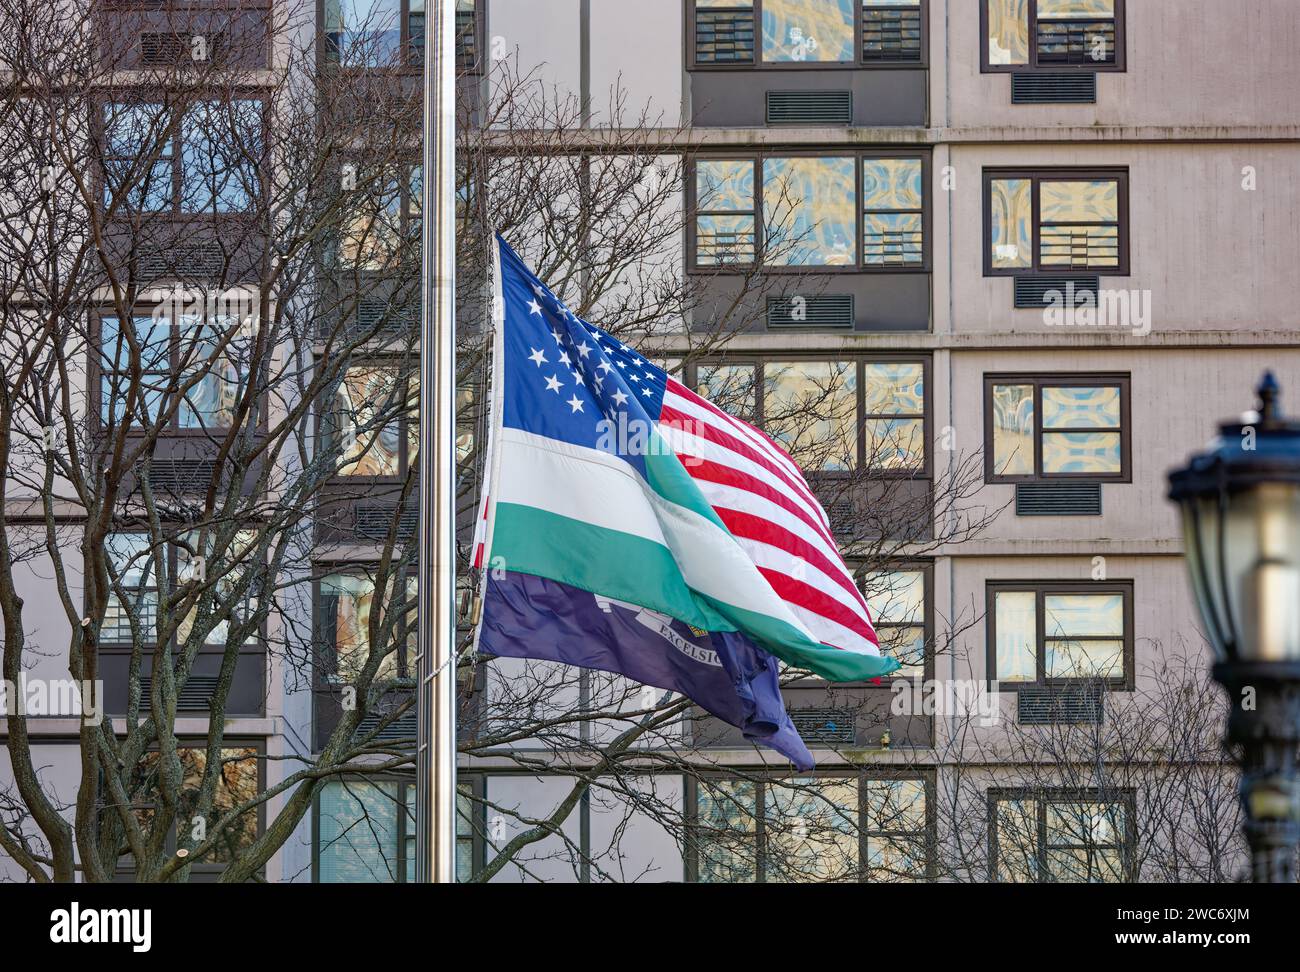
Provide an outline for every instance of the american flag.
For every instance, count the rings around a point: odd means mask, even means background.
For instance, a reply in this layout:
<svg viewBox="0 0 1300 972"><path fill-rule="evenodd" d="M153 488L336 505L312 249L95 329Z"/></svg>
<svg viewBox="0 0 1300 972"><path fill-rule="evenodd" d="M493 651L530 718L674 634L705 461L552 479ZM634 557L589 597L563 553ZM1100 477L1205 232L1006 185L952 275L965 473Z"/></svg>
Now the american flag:
<svg viewBox="0 0 1300 972"><path fill-rule="evenodd" d="M594 405L618 407L627 387L651 413L659 433L767 583L811 637L827 647L874 656L880 655L879 643L865 599L841 557L826 515L796 462L776 441L754 426L722 410L626 344L593 325L572 317L560 302L539 287L538 305L565 315L592 337L590 346L558 331L552 334L561 360L545 359L571 371L568 389L576 388L574 402L595 398ZM483 541L489 498L484 488L473 559L476 567L483 567ZM605 372L616 367L623 382L606 387ZM596 415L614 413L603 407Z"/></svg>

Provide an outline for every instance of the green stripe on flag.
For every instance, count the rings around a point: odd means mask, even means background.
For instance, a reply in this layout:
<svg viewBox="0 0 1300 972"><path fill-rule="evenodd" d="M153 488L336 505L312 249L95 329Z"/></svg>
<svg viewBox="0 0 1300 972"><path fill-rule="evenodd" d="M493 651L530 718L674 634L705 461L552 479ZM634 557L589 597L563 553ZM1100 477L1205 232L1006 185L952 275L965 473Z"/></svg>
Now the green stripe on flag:
<svg viewBox="0 0 1300 972"><path fill-rule="evenodd" d="M669 548L646 538L601 527L536 508L510 503L497 504L489 569L499 566L510 571L532 574L663 613L702 630L729 631L735 628L710 608L684 581Z"/></svg>
<svg viewBox="0 0 1300 972"><path fill-rule="evenodd" d="M712 631L739 631L787 663L833 681L859 681L887 675L899 667L897 660L831 648L811 640L785 621L718 601L696 592L686 584L668 547L645 538L590 524L533 507L501 502L496 508L489 570L499 568L538 576L662 613L700 629Z"/></svg>

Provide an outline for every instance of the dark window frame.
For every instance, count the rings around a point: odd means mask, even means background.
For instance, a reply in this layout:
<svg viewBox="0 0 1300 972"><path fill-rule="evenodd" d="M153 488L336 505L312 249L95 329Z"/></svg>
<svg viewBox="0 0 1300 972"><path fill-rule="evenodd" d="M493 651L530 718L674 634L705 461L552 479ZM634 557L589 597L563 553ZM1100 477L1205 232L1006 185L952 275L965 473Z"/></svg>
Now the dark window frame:
<svg viewBox="0 0 1300 972"><path fill-rule="evenodd" d="M980 72L988 74L1011 73L1020 74L1123 73L1127 71L1126 45L1127 41L1125 0L1115 0L1115 62L1111 64L1100 62L1085 64L1039 64L1037 29L1038 19L1036 0L1029 0L1026 7L1027 11L1029 40L1029 62L1022 65L991 65L989 58L989 31L988 0L979 0L980 60Z"/></svg>
<svg viewBox="0 0 1300 972"><path fill-rule="evenodd" d="M983 276L988 277L1039 277L1084 273L1102 276L1126 277L1130 275L1130 247L1131 217L1129 201L1129 167L1026 167L985 167L982 174L983 242ZM1115 181L1118 187L1117 216L1118 264L1112 267L1062 266L1043 266L1042 259L1040 186L1042 182L1076 182L1080 181ZM1030 267L1008 268L995 268L993 264L992 219L992 182L1007 179L1029 180L1031 184L1033 263Z"/></svg>
<svg viewBox="0 0 1300 972"><path fill-rule="evenodd" d="M100 308L91 312L89 322L92 344L88 352L87 383L88 399L94 403L92 422L98 432L108 427L104 417L103 378L113 375L127 373L104 368L103 321L110 318L120 320L120 316L112 309ZM160 431L160 437L179 440L190 438L219 440L231 432L231 425L184 426L179 423L183 408L178 406L172 418ZM183 380L180 373L181 329L173 324L170 328L168 354L168 384L178 384ZM259 410L257 432L264 435L269 429L268 410L264 407ZM129 437L150 435L148 428L133 420L127 433ZM147 306L149 313L141 312L133 314L132 327L136 318L150 317L153 308L164 305L152 304ZM145 374L162 374L156 369L147 369ZM237 283L231 290L241 289ZM169 401L164 400L163 405L169 405Z"/></svg>
<svg viewBox="0 0 1300 972"><path fill-rule="evenodd" d="M415 884L415 875L407 873L405 849L407 843L416 840L414 825L408 826L407 813L414 813L416 797L412 792L410 805L406 803L408 788L414 789L417 785L416 776L390 772L372 774L346 774L326 784L363 783L377 786L390 785L397 787L401 802L397 814L397 833L395 839L395 857L393 862L397 867L396 881L375 883ZM321 804L325 789L322 785L312 800L311 831L312 846L311 869L311 880L312 884L331 883L321 881Z"/></svg>
<svg viewBox="0 0 1300 972"><path fill-rule="evenodd" d="M399 48L402 53L400 62L387 65L341 65L325 28L325 0L316 0L316 25L318 60L321 67L363 74L367 72L386 71L401 75L423 74L429 27L429 10L430 0L426 0L423 41L417 44L412 38L410 0L400 0L399 21L400 25ZM486 0L474 0L472 43L472 51L462 43L463 32L458 22L454 28L456 48L456 74L475 76L483 74L486 54Z"/></svg>
<svg viewBox="0 0 1300 972"><path fill-rule="evenodd" d="M153 591L157 598L157 605L160 610L163 598L174 595L180 561L181 546L174 542L166 542L165 547L166 569L173 588L165 594L159 585L159 577L153 576L151 584L133 589L137 591ZM254 640L247 641L237 648L240 655L265 656L269 645L268 626L269 618L264 618L259 624L259 630ZM133 651L131 642L107 641L100 636L95 647L104 654L130 655ZM203 655L222 655L227 651L226 643L206 642L197 651ZM110 535L133 535L148 536L146 531L125 529L112 531ZM155 637L145 642L146 647L159 645L155 621ZM173 525L169 528L177 535L187 532L181 525ZM177 644L177 638L174 633L171 639L173 649ZM157 558L151 558L149 562L156 563Z"/></svg>
<svg viewBox="0 0 1300 972"><path fill-rule="evenodd" d="M251 737L244 735L222 738L221 749L253 749L258 775L257 788L258 794L265 793L267 786L267 740L262 737ZM187 865L194 874L219 876L230 864L217 862L206 859ZM177 749L206 751L209 740L205 737L190 737L182 735L176 739ZM267 805L264 801L252 811L256 816L256 836L260 837L266 830ZM174 852L177 847L177 826L180 820L174 820L166 838L165 849ZM116 873L123 876L135 874L135 868L119 866L115 868ZM152 805L131 808L134 809L150 809ZM156 745L149 748L148 752L157 752ZM264 875L265 867L258 871Z"/></svg>
<svg viewBox="0 0 1300 972"><path fill-rule="evenodd" d="M334 644L326 646L325 631L325 615L322 584L327 577L341 575L358 576L373 580L373 572L378 565L372 561L349 560L345 561L318 561L314 563L311 577L312 619L312 692L319 694L334 694L349 683L334 678L337 671L337 631ZM398 680L411 680L412 688L397 685L388 690L390 695L413 691L414 686L417 648L412 648L408 656L409 637L407 641L399 641L392 659ZM408 583L418 577L413 569L401 571L401 579Z"/></svg>
<svg viewBox="0 0 1300 972"><path fill-rule="evenodd" d="M927 274L932 273L932 150L893 146L884 146L870 149L846 147L843 151L797 149L789 151L701 153L688 158L685 192L688 217L685 263L686 273L712 276L758 272L775 275ZM855 232L856 262L848 266L811 264L781 265L764 263L763 163L768 160L787 158L853 158L855 167ZM862 198L863 161L877 159L919 159L922 166L922 260L917 264L869 264L865 262L865 218L868 211ZM699 264L698 259L698 216L713 213L742 213L747 211L697 210L697 162L750 161L754 167L754 261L745 263ZM907 214L915 210L891 210Z"/></svg>
<svg viewBox="0 0 1300 972"><path fill-rule="evenodd" d="M418 475L418 462L413 466L410 451L410 427L418 425L418 388L420 377L418 360L404 355L385 355L377 353L352 360L344 369L340 380L345 381L349 371L355 368L382 369L391 368L396 370L399 384L405 371L416 398L413 408L397 417L398 427L398 473L392 476L344 475L335 469L328 478L330 483L339 486L397 486L404 482L409 475ZM324 442L329 414L324 407L334 408L331 400L314 410L317 441Z"/></svg>
<svg viewBox="0 0 1300 972"><path fill-rule="evenodd" d="M420 185L423 186L423 160L411 159L398 163L399 170L396 174L397 234L395 245L398 251L389 266L367 267L343 257L343 237L333 240L329 260L332 264L331 269L345 280L359 278L370 281L386 280L396 275L404 277L403 268L419 262L422 243L423 200L413 192L413 182L416 171L420 172ZM358 174L368 164L362 156L353 156L340 166L338 173L341 185L345 166L352 165ZM366 215L373 215L377 223L383 211L367 211Z"/></svg>
<svg viewBox="0 0 1300 972"><path fill-rule="evenodd" d="M930 560L901 559L885 563L866 565L850 565L856 585L862 591L866 575L873 574L903 572L918 572L922 574L923 590L921 626L923 630L925 645L921 679L928 681L935 678L935 613L934 562ZM883 641L880 628L915 627L904 623L882 623L873 611L870 617L878 638ZM915 677L896 674L888 677L892 680ZM871 607L870 595L864 591L869 611Z"/></svg>
<svg viewBox="0 0 1300 972"><path fill-rule="evenodd" d="M1133 579L1098 581L1022 581L997 579L986 581L986 681L990 689L1008 693L1015 692L1022 686L1067 687L1093 683L1104 684L1108 690L1130 692L1135 689L1135 584ZM1080 677L1051 678L1046 675L1046 639L1045 596L1050 595L1099 595L1120 594L1123 598L1123 674L1116 678ZM998 682L996 597L997 593L1034 593L1035 600L1036 677L1034 681L1018 682ZM1116 640L1111 638L1082 638L1078 640Z"/></svg>
<svg viewBox="0 0 1300 972"><path fill-rule="evenodd" d="M929 430L933 428L932 359L929 355L900 352L870 353L857 352L839 353L832 348L822 352L811 351L732 354L716 357L709 356L690 361L683 370L686 385L693 390L698 388L698 371L699 367L736 366L754 366L754 413L746 420L762 430L763 408L764 366L772 362L810 362L851 363L855 364L856 398L856 446L855 469L847 471L804 471L810 486L816 488L816 480L830 481L846 479L869 472L873 477L897 480L933 479L933 452ZM882 415L866 413L865 388L865 367L869 364L921 364L925 391L923 412L919 415L912 413L883 413L885 417L900 419L917 418L923 422L923 460L920 466L908 469L863 469L867 451L865 421Z"/></svg>
<svg viewBox="0 0 1300 972"><path fill-rule="evenodd" d="M1127 484L1132 483L1132 453L1131 376L1127 373L1099 373L1032 372L1028 373L986 373L983 379L985 484L1047 483L1076 481ZM1121 471L1113 474L1077 473L1043 473L1042 465L1044 430L1042 426L1042 392L1045 387L1118 387L1120 392L1120 427L1116 429L1072 429L1068 431L1120 433ZM1034 473L1027 475L999 474L995 468L993 389L1000 385L1034 386Z"/></svg>
<svg viewBox="0 0 1300 972"><path fill-rule="evenodd" d="M1039 883L1057 883L1042 880L1041 876L1048 872L1046 860L1049 844L1047 840L1046 819L1048 806L1055 804L1078 804L1095 803L1124 806L1125 812L1125 839L1120 848L1125 881L1135 881L1137 872L1136 849L1138 840L1136 789L1127 787L1106 791L1093 788L1053 787L1028 787L1010 788L994 787L986 792L988 812L989 883L999 883L999 862L1000 855L998 817L998 803L1031 800L1037 803L1037 844L1035 861L1040 877Z"/></svg>
<svg viewBox="0 0 1300 972"><path fill-rule="evenodd" d="M869 770L834 770L801 774L738 770L731 773L719 772L685 776L685 798L686 850L684 862L685 882L699 884L699 859L701 840L699 833L699 783L751 782L755 785L755 828L754 835L755 883L767 883L766 866L766 790L768 785L785 780L854 780L857 784L858 883L866 883L868 841L872 836L919 840L924 841L926 857L926 875L917 882L933 882L938 876L936 855L937 837L936 777L933 770L909 770L905 768L875 767ZM862 825L866 816L867 788L864 784L877 781L920 781L925 787L926 832L873 830Z"/></svg>
<svg viewBox="0 0 1300 972"><path fill-rule="evenodd" d="M754 59L746 62L719 62L698 61L696 55L696 0L683 0L683 49L684 63L688 71L791 71L825 70L836 71L867 70L908 70L929 69L930 24L928 0L919 0L920 20L920 55L918 60L899 60L869 59L864 57L864 9L900 9L895 6L875 4L865 0L854 0L854 60L850 62L798 61L764 61L762 55L762 0L753 0L754 34ZM729 9L749 9L743 3Z"/></svg>
<svg viewBox="0 0 1300 972"><path fill-rule="evenodd" d="M170 204L166 209L144 210L122 202L114 209L114 219L143 218L193 224L197 220L248 220L265 207L271 189L266 166L259 166L257 173L258 192L250 196L248 208L236 210L219 210L212 208L192 210L182 208L185 171L184 154L184 113L202 101L215 101L223 105L236 101L260 102L263 141L271 130L271 99L265 89L240 83L229 90L213 91L210 99L198 93L179 101L174 93L149 89L110 88L97 95L93 103L92 132L101 153L94 168L94 196L99 214L107 214L109 185L105 169L110 162L129 160L135 157L110 153L107 113L111 105L135 106L156 103L164 107L168 116L166 127L169 156L157 155L150 164L168 162L171 168ZM149 100L155 94L157 101Z"/></svg>

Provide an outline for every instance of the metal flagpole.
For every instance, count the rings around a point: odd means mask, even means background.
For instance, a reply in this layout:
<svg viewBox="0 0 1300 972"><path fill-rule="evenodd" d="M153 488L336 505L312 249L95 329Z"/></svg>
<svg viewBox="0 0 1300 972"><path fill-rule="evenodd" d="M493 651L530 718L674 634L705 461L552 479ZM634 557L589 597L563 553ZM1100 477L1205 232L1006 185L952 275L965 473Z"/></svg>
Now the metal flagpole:
<svg viewBox="0 0 1300 972"><path fill-rule="evenodd" d="M455 344L454 340L455 200L455 0L429 0L426 27L423 172L423 308L421 328L418 626L416 881L448 883L455 881L455 695L455 521L454 512Z"/></svg>

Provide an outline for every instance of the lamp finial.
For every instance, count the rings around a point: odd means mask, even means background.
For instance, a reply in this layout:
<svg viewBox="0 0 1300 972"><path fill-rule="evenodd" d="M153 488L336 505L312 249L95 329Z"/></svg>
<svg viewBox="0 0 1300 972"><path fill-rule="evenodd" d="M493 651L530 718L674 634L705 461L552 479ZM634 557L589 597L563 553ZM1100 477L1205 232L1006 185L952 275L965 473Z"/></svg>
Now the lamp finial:
<svg viewBox="0 0 1300 972"><path fill-rule="evenodd" d="M1266 425L1276 421L1280 420L1280 387L1272 371L1265 372L1257 389L1257 394L1260 400L1259 411L1261 422Z"/></svg>

